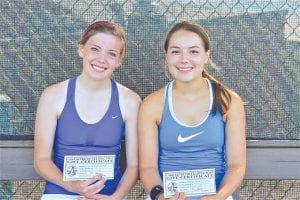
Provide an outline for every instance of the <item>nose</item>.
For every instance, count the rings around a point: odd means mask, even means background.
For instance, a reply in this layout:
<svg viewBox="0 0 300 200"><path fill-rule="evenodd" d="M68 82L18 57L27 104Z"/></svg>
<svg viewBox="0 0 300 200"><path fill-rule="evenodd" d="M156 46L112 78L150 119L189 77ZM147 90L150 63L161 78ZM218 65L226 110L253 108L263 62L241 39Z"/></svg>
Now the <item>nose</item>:
<svg viewBox="0 0 300 200"><path fill-rule="evenodd" d="M182 52L181 57L182 58L180 58L182 63L184 63L188 62L189 58L188 54L186 52Z"/></svg>
<svg viewBox="0 0 300 200"><path fill-rule="evenodd" d="M104 62L106 58L106 56L104 52L99 52L97 55L97 60L101 62Z"/></svg>

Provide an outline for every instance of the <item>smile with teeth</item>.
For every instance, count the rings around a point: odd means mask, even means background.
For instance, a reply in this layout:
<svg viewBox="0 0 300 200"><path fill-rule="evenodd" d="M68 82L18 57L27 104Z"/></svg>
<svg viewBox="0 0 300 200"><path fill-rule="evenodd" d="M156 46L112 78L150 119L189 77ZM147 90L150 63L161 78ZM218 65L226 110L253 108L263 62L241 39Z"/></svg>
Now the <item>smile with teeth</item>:
<svg viewBox="0 0 300 200"><path fill-rule="evenodd" d="M185 71L190 71L194 68L192 67L178 67L176 68L180 71L187 72Z"/></svg>
<svg viewBox="0 0 300 200"><path fill-rule="evenodd" d="M97 71L102 72L106 70L107 70L107 68L100 65L95 64L91 64L92 68Z"/></svg>

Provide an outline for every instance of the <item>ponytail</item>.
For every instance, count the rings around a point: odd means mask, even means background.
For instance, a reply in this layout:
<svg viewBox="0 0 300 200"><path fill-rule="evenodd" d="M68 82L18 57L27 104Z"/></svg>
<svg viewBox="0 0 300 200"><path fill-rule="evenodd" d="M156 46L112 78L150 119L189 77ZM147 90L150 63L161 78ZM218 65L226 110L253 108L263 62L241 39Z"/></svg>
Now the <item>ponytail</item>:
<svg viewBox="0 0 300 200"><path fill-rule="evenodd" d="M213 89L213 102L212 113L215 114L218 107L220 110L222 115L225 115L229 108L229 106L231 102L231 98L229 90L222 84L218 81L205 70L203 70L202 75L205 79L206 78L211 81ZM172 28L171 28L167 34L164 44L164 49L166 53L168 51L169 43L171 38L174 33L180 30L184 30L195 33L196 34L201 38L204 44L205 51L207 52L211 50L210 40L209 36L205 30L204 29L204 28L194 22L190 21L184 21L176 23ZM211 61L213 60L209 59L207 64L208 64L212 66L216 65Z"/></svg>
<svg viewBox="0 0 300 200"><path fill-rule="evenodd" d="M212 76L205 70L203 70L202 75L205 79L206 78L211 81L213 88L213 100L212 113L215 114L217 109L219 106L222 116L228 111L230 103L231 103L231 98L229 90L222 84Z"/></svg>

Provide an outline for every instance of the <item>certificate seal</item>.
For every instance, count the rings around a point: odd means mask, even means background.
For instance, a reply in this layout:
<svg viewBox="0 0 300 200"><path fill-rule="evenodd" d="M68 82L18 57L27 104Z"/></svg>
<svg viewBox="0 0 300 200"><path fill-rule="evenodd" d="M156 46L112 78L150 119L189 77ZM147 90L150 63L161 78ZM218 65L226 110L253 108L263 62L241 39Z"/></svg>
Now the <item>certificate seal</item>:
<svg viewBox="0 0 300 200"><path fill-rule="evenodd" d="M71 165L67 167L67 172L68 176L72 177L75 176L76 176L78 170L76 166L75 165Z"/></svg>

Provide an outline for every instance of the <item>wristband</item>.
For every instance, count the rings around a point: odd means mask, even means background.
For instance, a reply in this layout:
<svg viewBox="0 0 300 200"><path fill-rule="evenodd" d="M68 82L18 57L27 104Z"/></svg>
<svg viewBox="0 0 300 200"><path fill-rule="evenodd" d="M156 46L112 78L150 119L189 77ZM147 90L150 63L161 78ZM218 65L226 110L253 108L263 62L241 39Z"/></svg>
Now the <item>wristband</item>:
<svg viewBox="0 0 300 200"><path fill-rule="evenodd" d="M150 192L150 196L151 200L158 200L158 198L160 194L164 193L163 187L161 185L157 185L153 187Z"/></svg>

